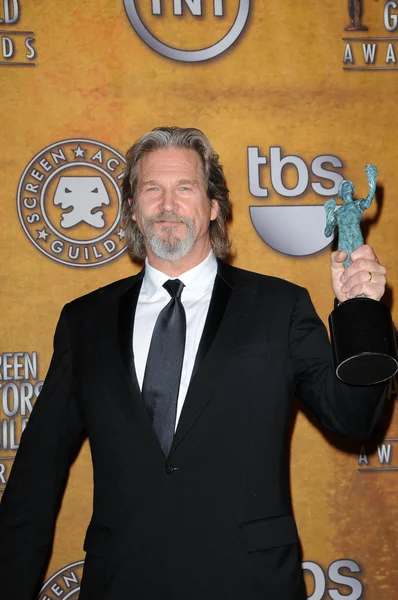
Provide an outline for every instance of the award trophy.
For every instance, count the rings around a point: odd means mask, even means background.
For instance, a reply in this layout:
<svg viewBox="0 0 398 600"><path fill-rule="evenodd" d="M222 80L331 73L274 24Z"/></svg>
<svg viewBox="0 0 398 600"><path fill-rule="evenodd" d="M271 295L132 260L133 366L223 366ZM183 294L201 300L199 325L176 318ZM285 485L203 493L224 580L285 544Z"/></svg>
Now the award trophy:
<svg viewBox="0 0 398 600"><path fill-rule="evenodd" d="M394 330L389 309L380 302L364 296L347 300L339 304L329 316L329 323L336 367L336 375L345 383L356 385L368 385L382 382L393 376L398 371L398 358ZM347 257L343 264L346 269L351 263L350 255L353 251L364 243L360 227L360 223L364 210L370 207L376 190L377 170L374 165L366 165L366 172L370 189L366 199L353 200L354 186L350 180L343 180L339 186L338 195L343 201L342 205L336 208L336 201L332 198L325 203L326 217L325 235L329 237L338 226L338 250L347 252ZM373 274L369 272L369 282Z"/></svg>

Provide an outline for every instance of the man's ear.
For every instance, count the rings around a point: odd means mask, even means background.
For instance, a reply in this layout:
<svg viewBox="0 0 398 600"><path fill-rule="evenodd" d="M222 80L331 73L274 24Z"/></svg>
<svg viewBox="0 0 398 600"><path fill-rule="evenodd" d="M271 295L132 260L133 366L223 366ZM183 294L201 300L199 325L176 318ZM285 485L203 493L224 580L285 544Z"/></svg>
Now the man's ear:
<svg viewBox="0 0 398 600"><path fill-rule="evenodd" d="M132 199L130 198L128 198L128 203L131 209L132 203ZM135 211L133 214L131 214L132 219L135 221L136 221L135 215Z"/></svg>
<svg viewBox="0 0 398 600"><path fill-rule="evenodd" d="M219 212L219 204L217 200L213 199L212 201L211 199L211 211L210 220L212 221L216 220Z"/></svg>

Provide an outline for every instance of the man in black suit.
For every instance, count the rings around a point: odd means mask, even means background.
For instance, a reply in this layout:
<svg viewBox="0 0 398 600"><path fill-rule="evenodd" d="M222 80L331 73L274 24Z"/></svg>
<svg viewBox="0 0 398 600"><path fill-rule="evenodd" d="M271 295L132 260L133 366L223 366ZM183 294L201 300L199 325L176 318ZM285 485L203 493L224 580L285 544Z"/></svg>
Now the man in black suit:
<svg viewBox="0 0 398 600"><path fill-rule="evenodd" d="M85 541L86 559L80 600L110 600L133 598L140 600L297 600L305 598L297 531L292 513L288 481L287 422L294 393L325 428L360 439L369 435L382 409L386 386L353 387L336 380L326 330L314 310L306 290L285 281L233 268L220 260L229 252L226 224L230 211L228 192L219 160L204 135L196 129L159 128L143 136L129 151L123 187L123 211L128 247L135 258L146 259L145 268L137 275L112 284L65 305L56 330L53 359L41 394L25 431L3 499L0 514L0 600L34 600L50 550L55 519L70 462L84 433L90 440L94 469L94 510ZM344 253L333 253L331 262L333 290L338 301L364 294L377 300L384 294L385 271L368 245L354 251L350 268L343 270ZM36 493L34 464L43 472L40 494Z"/></svg>

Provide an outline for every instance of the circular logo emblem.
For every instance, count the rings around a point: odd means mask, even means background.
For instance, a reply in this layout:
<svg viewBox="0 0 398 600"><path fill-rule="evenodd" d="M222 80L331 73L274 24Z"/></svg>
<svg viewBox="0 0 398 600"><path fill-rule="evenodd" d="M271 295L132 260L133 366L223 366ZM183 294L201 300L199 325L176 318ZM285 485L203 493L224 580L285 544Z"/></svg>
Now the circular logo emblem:
<svg viewBox="0 0 398 600"><path fill-rule="evenodd" d="M63 568L50 577L43 586L38 597L38 600L48 600L54 598L62 598L62 600L72 599L77 600L80 590L80 585L83 574L84 561L78 561Z"/></svg>
<svg viewBox="0 0 398 600"><path fill-rule="evenodd" d="M19 183L17 196L18 214L25 233L36 248L51 259L66 265L81 267L97 266L109 262L125 251L124 232L120 225L121 192L119 187L125 165L125 160L122 155L103 143L85 139L73 139L62 141L48 146L33 158L24 170Z"/></svg>
<svg viewBox="0 0 398 600"><path fill-rule="evenodd" d="M325 237L325 210L324 205L300 205L288 206L249 206L250 217L255 230L265 243L280 253L292 256L305 256L317 253L327 247L333 241L335 234Z"/></svg>
<svg viewBox="0 0 398 600"><path fill-rule="evenodd" d="M235 17L229 28L222 38L200 49L181 49L170 45L161 40L161 34L156 35L149 30L147 22L162 17L162 0L147 0L146 10L137 11L137 0L124 0L125 9L130 22L138 35L148 46L161 55L174 60L185 62L198 62L208 60L221 54L234 44L243 31L250 12L250 0L239 0ZM185 0L184 10L191 13L192 17L199 17L202 22L204 14L203 0ZM213 0L213 18L226 20L226 12L224 8L225 0ZM183 0L169 0L172 7L173 16L180 20L183 16ZM180 34L183 27L187 27L187 19L178 22L179 30L178 39L182 38ZM153 23L155 30L159 31L159 23ZM171 17L166 21L171 25ZM143 13L148 13L144 20ZM215 29L219 29L218 23ZM172 35L174 40L176 35Z"/></svg>

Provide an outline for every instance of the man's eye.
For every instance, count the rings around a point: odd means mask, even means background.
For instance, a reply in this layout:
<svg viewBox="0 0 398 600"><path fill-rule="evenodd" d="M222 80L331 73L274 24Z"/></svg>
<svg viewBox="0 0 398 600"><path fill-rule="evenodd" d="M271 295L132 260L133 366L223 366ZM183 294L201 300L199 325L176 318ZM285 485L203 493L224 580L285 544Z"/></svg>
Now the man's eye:
<svg viewBox="0 0 398 600"><path fill-rule="evenodd" d="M190 187L184 186L180 186L179 190L180 189L182 191L190 191L191 189Z"/></svg>

